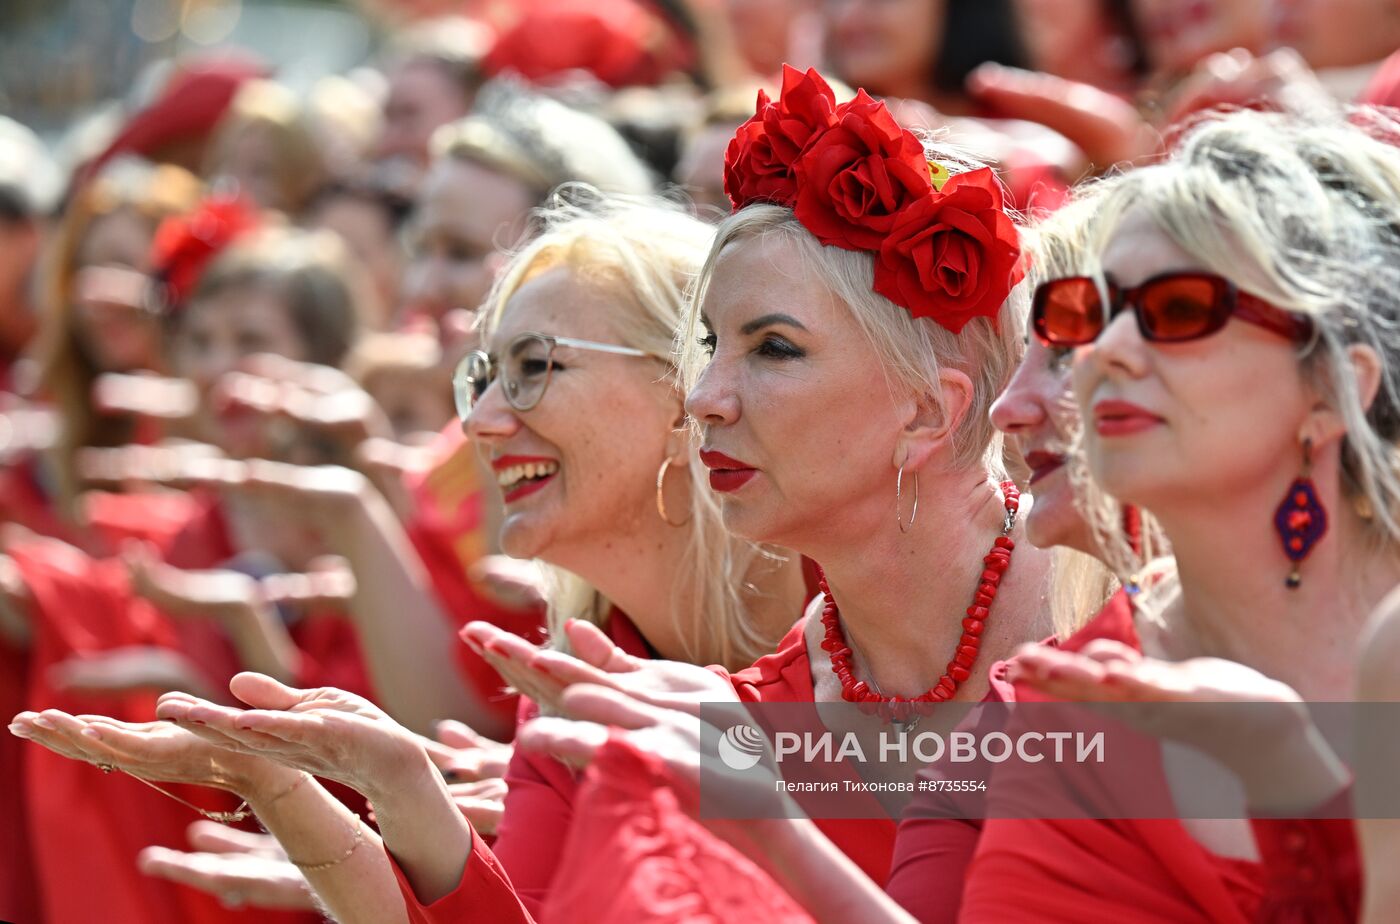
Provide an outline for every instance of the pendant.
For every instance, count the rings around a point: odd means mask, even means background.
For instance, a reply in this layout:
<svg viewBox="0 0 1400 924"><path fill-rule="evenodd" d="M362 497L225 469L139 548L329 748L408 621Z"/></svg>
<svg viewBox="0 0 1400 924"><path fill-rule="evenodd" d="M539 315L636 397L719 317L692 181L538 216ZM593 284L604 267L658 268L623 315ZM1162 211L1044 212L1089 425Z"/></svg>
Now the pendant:
<svg viewBox="0 0 1400 924"><path fill-rule="evenodd" d="M910 733L917 727L923 715L915 714L905 720L891 718L891 724L897 734L904 735Z"/></svg>

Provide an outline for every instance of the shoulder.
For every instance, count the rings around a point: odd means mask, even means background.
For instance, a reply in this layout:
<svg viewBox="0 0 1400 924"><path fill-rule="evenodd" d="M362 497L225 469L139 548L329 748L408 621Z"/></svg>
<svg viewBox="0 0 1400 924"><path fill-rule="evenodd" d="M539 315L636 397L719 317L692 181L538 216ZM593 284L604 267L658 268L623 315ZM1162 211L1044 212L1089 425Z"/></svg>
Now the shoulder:
<svg viewBox="0 0 1400 924"><path fill-rule="evenodd" d="M813 697L810 670L810 661L805 635L809 616L803 616L793 626L779 643L775 651L761 658L750 667L729 676L741 699L747 701L809 701Z"/></svg>

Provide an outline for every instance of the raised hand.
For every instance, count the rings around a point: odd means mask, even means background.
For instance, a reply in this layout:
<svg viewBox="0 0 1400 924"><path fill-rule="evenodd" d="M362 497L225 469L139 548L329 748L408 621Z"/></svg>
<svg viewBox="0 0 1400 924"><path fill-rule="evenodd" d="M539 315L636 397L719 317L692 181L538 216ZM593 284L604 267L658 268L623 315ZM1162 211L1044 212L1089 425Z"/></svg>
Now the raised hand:
<svg viewBox="0 0 1400 924"><path fill-rule="evenodd" d="M1218 658L1197 658L1175 663L1146 657L1136 650L1110 639L1092 641L1077 653L1036 645L1023 646L1011 666L1010 678L1062 700L1135 704L1114 708L1113 715L1149 735L1184 743L1219 761L1239 777L1256 807L1308 807L1322 802L1347 783L1348 773L1317 730L1301 697L1290 687L1242 664ZM1172 709L1169 704L1201 704L1196 709ZM1283 765L1292 768L1287 776L1277 773Z"/></svg>
<svg viewBox="0 0 1400 924"><path fill-rule="evenodd" d="M544 607L546 602L543 578L538 566L533 562L502 555L485 555L470 566L469 573L474 584L496 602L513 609L526 610Z"/></svg>
<svg viewBox="0 0 1400 924"><path fill-rule="evenodd" d="M262 674L240 673L230 683L230 691L252 709L236 709L181 696L164 696L156 707L158 717L175 721L202 737L246 754L265 757L284 765L345 784L374 801L377 795L393 788L400 779L420 773L429 760L419 738L366 699L334 688L294 689Z"/></svg>
<svg viewBox="0 0 1400 924"><path fill-rule="evenodd" d="M422 739L430 758L449 780L477 782L504 778L514 750L512 745L498 742L480 734L466 724L453 720L444 720L436 726L437 741Z"/></svg>
<svg viewBox="0 0 1400 924"><path fill-rule="evenodd" d="M269 354L250 357L240 364L240 370L224 377L215 388L214 401L223 410L261 415L270 421L281 419L314 430L331 439L347 452L367 438L393 435L382 411L370 396L349 376L340 370Z"/></svg>
<svg viewBox="0 0 1400 924"><path fill-rule="evenodd" d="M281 792L296 781L297 775L258 756L230 751L167 722L131 723L96 715L73 716L56 709L16 714L9 727L12 734L43 746L69 759L115 768L150 781L190 783L227 790L245 798L259 792ZM171 694L191 701L187 694Z"/></svg>
<svg viewBox="0 0 1400 924"><path fill-rule="evenodd" d="M1039 123L1059 133L1078 146L1094 169L1102 171L1118 163L1129 162L1157 152L1161 142L1156 132L1127 101L1090 85L1043 73L989 63L978 67L967 79L969 93L1002 116Z"/></svg>
<svg viewBox="0 0 1400 924"><path fill-rule="evenodd" d="M538 647L489 623L471 622L463 629L463 639L492 664L509 683L538 702L557 708L562 691L572 684L587 683L617 689L645 703L698 715L702 702L734 702L738 698L730 682L709 669L681 662L636 658L619 649L598 627L580 620L570 620L564 629L575 655Z"/></svg>
<svg viewBox="0 0 1400 924"><path fill-rule="evenodd" d="M181 652L156 646L125 646L87 655L71 657L49 667L49 682L59 690L99 695L146 691L160 693L179 691L209 697L218 695L197 665Z"/></svg>
<svg viewBox="0 0 1400 924"><path fill-rule="evenodd" d="M194 853L155 846L144 849L138 856L138 866L144 874L181 883L217 896L226 907L234 908L246 906L274 910L319 910L304 876L289 860L277 841L269 835L249 833L211 822L199 821L189 827L188 838Z"/></svg>

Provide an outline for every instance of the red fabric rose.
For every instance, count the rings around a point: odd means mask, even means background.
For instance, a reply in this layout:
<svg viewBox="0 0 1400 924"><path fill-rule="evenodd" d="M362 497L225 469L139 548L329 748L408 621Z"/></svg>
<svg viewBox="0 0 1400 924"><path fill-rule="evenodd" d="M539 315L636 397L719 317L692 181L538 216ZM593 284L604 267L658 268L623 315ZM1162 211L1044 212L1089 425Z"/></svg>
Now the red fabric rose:
<svg viewBox="0 0 1400 924"><path fill-rule="evenodd" d="M776 105L760 90L755 115L742 125L725 151L724 188L736 210L754 201L765 201L791 206L796 195L793 165L814 136L834 125L836 105L833 91L814 68L804 73L784 64L782 89Z"/></svg>
<svg viewBox="0 0 1400 924"><path fill-rule="evenodd" d="M978 316L995 317L1011 288L1024 276L1017 229L1003 208L1002 194L990 167L951 177L940 192L934 192L902 209L879 250L874 279L874 291L909 310L913 317L928 317L957 334L969 320Z"/></svg>
<svg viewBox="0 0 1400 924"><path fill-rule="evenodd" d="M154 277L165 284L168 310L179 310L193 291L207 265L234 240L259 226L259 214L240 198L224 196L207 198L191 214L174 216L164 220L158 228L152 244L151 263Z"/></svg>
<svg viewBox="0 0 1400 924"><path fill-rule="evenodd" d="M877 250L904 210L933 190L923 145L913 133L901 128L885 106L861 91L855 99L836 108L836 124L813 140L794 166L797 185L795 216L821 243L856 250Z"/></svg>

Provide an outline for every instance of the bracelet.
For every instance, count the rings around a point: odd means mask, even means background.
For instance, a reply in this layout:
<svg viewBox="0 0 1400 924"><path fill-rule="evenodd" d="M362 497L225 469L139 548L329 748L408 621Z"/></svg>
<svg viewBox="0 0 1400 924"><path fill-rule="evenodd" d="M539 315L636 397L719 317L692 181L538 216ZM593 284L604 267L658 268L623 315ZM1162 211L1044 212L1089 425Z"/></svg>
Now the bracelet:
<svg viewBox="0 0 1400 924"><path fill-rule="evenodd" d="M347 860L359 847L363 842L363 825L359 816L355 816L354 841L348 850L341 856L331 861L314 864L303 863L289 858L290 862L304 873L320 871L331 868Z"/></svg>
<svg viewBox="0 0 1400 924"><path fill-rule="evenodd" d="M298 789L303 784L312 778L310 774L303 771L299 773L297 781L280 793L263 803L263 808L266 809Z"/></svg>

